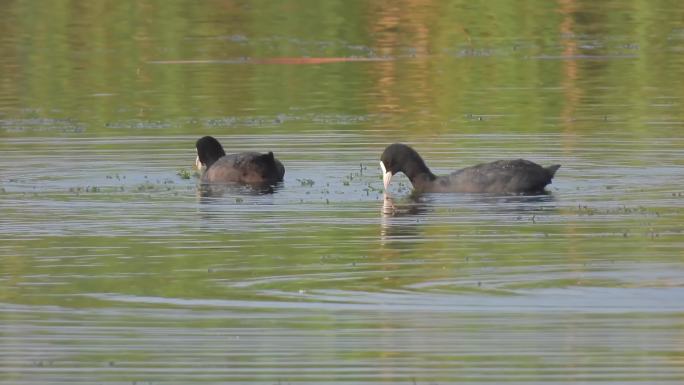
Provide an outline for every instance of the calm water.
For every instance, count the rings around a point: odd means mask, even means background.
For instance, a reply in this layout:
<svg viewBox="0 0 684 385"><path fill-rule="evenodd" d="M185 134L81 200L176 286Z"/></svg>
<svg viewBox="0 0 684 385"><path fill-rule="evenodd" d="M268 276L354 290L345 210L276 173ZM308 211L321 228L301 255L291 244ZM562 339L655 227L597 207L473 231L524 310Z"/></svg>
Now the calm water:
<svg viewBox="0 0 684 385"><path fill-rule="evenodd" d="M382 1L376 2L320 1L6 2L0 24L0 384L310 383L501 384L680 384L684 382L684 40L684 4L674 1ZM389 200L383 197L378 158L385 146L398 140L414 145L437 174L480 162L520 156L544 164L563 164L547 195L526 197L457 194L411 197L408 179L397 176ZM213 198L199 196L195 180L178 176L195 162L194 140L208 134L218 137L229 152L273 150L286 166L285 182L271 195L233 189Z"/></svg>

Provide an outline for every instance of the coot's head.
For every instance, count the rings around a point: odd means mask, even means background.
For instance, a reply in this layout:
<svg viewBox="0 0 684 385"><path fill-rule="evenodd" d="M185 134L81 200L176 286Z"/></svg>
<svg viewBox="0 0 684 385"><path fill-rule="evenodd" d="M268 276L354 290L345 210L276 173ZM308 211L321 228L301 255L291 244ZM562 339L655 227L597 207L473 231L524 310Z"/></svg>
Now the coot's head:
<svg viewBox="0 0 684 385"><path fill-rule="evenodd" d="M226 155L224 150L218 140L210 136L205 136L196 141L196 146L197 152L196 165L199 169L202 166L209 167L220 158Z"/></svg>
<svg viewBox="0 0 684 385"><path fill-rule="evenodd" d="M392 176L398 172L402 172L407 175L412 182L419 175L425 173L433 177L430 171L418 153L414 149L404 144L396 143L387 147L382 154L380 164L383 174L383 184L386 191L391 181Z"/></svg>

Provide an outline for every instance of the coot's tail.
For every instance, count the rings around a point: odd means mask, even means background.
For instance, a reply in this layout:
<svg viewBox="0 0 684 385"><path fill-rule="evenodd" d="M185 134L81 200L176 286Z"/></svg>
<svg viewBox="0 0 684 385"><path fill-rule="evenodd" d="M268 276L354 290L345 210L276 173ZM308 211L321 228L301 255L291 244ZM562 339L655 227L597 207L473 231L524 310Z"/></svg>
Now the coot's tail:
<svg viewBox="0 0 684 385"><path fill-rule="evenodd" d="M552 165L545 168L549 173L550 174L550 178L553 178L556 172L561 166L562 165Z"/></svg>

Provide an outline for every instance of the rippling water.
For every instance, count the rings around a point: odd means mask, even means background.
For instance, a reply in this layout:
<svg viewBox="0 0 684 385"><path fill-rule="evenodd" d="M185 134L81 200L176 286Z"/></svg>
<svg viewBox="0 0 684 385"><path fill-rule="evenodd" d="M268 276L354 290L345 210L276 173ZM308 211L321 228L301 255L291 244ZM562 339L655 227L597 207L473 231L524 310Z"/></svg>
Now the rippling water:
<svg viewBox="0 0 684 385"><path fill-rule="evenodd" d="M567 0L554 3L523 2L520 10L482 8L491 4L383 3L383 7L331 2L311 10L291 1L280 5L243 3L123 2L107 7L19 1L7 9L15 23L3 25L0 63L9 73L0 90L0 382L8 384L98 383L107 384L189 383L334 384L556 383L675 384L684 382L684 96L682 84L684 28L674 4L604 2L608 9ZM383 148L396 140L413 144L437 175L483 161L523 157L545 165L563 164L546 195L427 194L413 197L406 177L394 177L389 197L384 196L378 160ZM272 150L286 166L285 182L269 195L235 188L207 198L198 192L196 177L184 178L195 158L194 141L206 133L219 137L228 152ZM526 10L534 17L529 26L518 23Z"/></svg>
<svg viewBox="0 0 684 385"><path fill-rule="evenodd" d="M278 154L288 166L286 182L274 194L254 195L232 190L219 197L199 197L193 180L182 180L174 171L191 163L193 137L155 137L156 157L143 149L150 140L137 137L62 140L30 139L6 142L1 167L5 171L2 196L3 328L2 332L4 380L9 383L82 382L310 382L502 382L678 382L682 377L680 356L683 305L682 218L684 174L676 158L663 162L658 154L682 148L682 141L623 141L620 145L636 149L625 166L622 150L600 152L611 141L595 137L570 153L546 142L562 142L561 137L486 135L441 137L442 145L417 144L440 172L465 163L448 151L457 142L479 143L485 154L508 154L511 141L541 162L558 161L564 165L546 196L426 195L411 199L405 178L393 186L391 201L382 197L377 158L383 144L363 135L325 135L325 145L319 135L278 136ZM222 137L246 150L264 145L264 137ZM54 155L36 157L25 147ZM461 157L477 157L471 146ZM318 151L301 156L312 145ZM105 142L107 151L92 149Z"/></svg>

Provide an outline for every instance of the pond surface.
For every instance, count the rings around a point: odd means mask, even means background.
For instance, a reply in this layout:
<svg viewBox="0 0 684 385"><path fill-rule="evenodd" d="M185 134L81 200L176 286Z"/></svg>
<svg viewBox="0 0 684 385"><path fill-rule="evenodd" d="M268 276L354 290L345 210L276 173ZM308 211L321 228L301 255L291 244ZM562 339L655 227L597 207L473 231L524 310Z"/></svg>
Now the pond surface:
<svg viewBox="0 0 684 385"><path fill-rule="evenodd" d="M0 22L0 328L0 384L156 384L160 383L349 384L503 384L681 384L684 380L684 57L684 3L668 1L556 1L373 2L319 1L8 2ZM523 157L544 165L563 164L545 196L454 194L412 196L407 178L395 176L388 199L383 194L378 159L385 146L398 140L413 145L438 175L484 161ZM218 137L229 152L272 150L286 166L285 182L271 195L237 189L206 198L198 193L196 177L184 178L195 160L194 141L205 134Z"/></svg>

